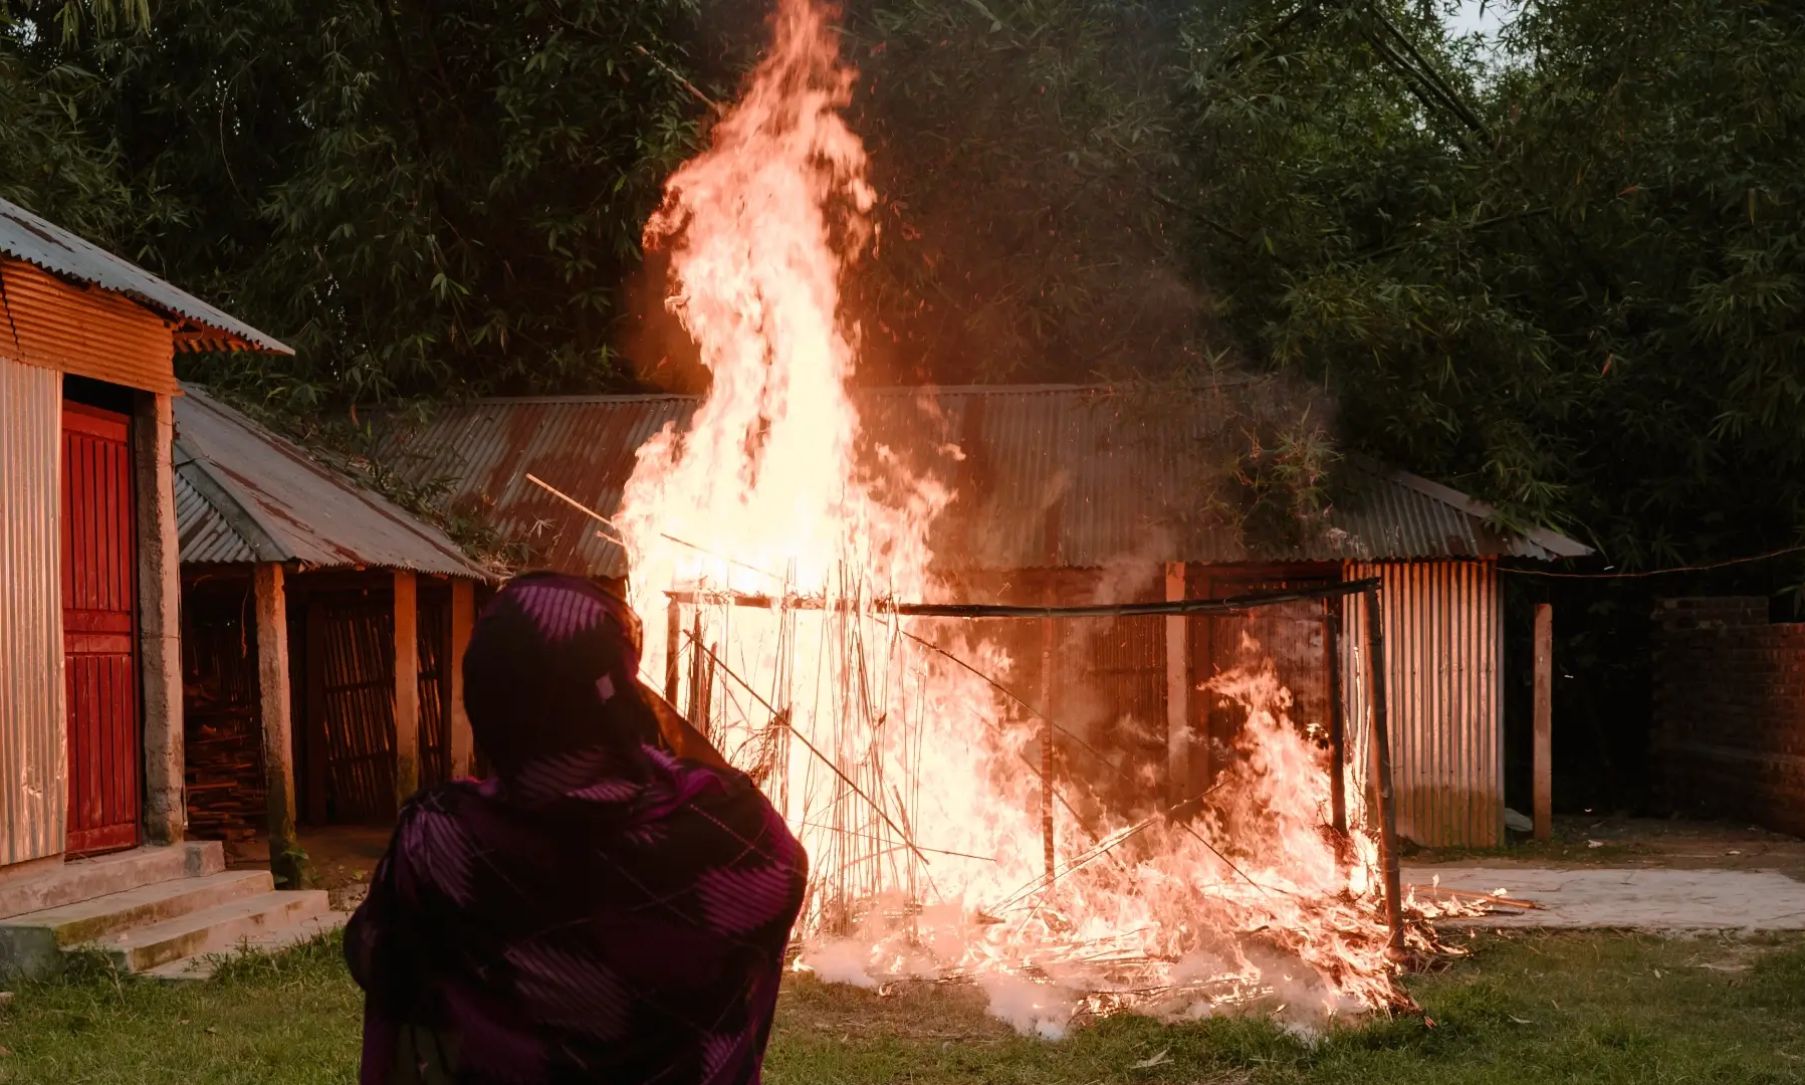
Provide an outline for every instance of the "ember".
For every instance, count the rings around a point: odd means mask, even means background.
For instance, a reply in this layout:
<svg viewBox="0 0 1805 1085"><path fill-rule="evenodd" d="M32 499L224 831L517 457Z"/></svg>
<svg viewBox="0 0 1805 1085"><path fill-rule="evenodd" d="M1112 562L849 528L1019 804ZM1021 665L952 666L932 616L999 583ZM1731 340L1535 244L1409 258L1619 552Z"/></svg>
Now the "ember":
<svg viewBox="0 0 1805 1085"><path fill-rule="evenodd" d="M642 449L619 516L641 613L671 615L648 631L647 666L732 759L759 780L808 846L814 865L799 966L834 980L874 986L893 978L972 979L988 994L994 1012L1024 1031L1057 1037L1077 1018L1126 1010L1189 1017L1247 1004L1279 1007L1303 1021L1408 1004L1386 926L1372 837L1328 831L1331 785L1325 753L1287 715L1292 700L1273 664L1248 640L1240 665L1207 686L1247 711L1235 756L1204 798L1146 817L1067 825L1049 864L1043 827L1041 723L1021 720L1005 692L1010 655L971 624L899 614L894 602L951 598L935 570L932 528L953 495L881 447L876 458L854 455L861 422L846 391L856 369L858 331L839 310L840 274L873 240L864 146L842 118L854 75L840 60L828 16L811 0L779 0L772 50L714 131L712 146L672 176L646 241L672 252L671 306L697 343L713 384L687 433L663 432ZM1436 953L1433 937L1419 920L1408 931L1409 950ZM1349 781L1351 822L1360 824L1359 781Z"/></svg>

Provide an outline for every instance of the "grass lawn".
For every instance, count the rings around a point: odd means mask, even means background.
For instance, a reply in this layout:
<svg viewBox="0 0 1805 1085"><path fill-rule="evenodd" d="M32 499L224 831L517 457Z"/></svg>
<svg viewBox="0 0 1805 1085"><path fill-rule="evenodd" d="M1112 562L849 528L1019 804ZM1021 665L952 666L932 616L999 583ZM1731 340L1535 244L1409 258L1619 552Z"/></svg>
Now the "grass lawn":
<svg viewBox="0 0 1805 1085"><path fill-rule="evenodd" d="M1412 1018L1345 1027L1312 1045L1256 1020L1221 1020L1181 1027L1120 1018L1083 1030L1059 1045L1021 1039L986 1016L974 991L918 988L890 998L803 981L792 985L782 1006L766 1072L772 1084L1004 1082L1022 1085L1312 1083L1500 1085L1716 1082L1761 1085L1805 1082L1805 940L1664 939L1628 934L1566 933L1482 937L1470 959L1413 984L1435 1027ZM97 969L57 983L23 987L0 1013L0 1083L7 1085L199 1085L352 1082L358 1039L358 996L340 966L336 945L327 942L272 961L240 961L208 985L171 987L117 981Z"/></svg>

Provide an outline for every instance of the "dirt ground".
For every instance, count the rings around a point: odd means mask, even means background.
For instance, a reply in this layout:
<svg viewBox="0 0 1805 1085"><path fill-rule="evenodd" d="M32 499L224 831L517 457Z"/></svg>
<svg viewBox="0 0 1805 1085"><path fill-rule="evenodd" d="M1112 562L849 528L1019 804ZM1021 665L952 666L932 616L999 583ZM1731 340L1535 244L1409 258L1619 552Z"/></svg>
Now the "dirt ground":
<svg viewBox="0 0 1805 1085"><path fill-rule="evenodd" d="M329 826L304 828L300 835L301 846L309 858L313 887L328 890L334 909L351 910L364 898L370 876L387 848L391 831L389 826ZM261 842L251 844L228 844L228 861L231 866L247 868L265 865L268 859Z"/></svg>
<svg viewBox="0 0 1805 1085"><path fill-rule="evenodd" d="M1495 927L1613 928L1664 932L1805 930L1805 841L1743 825L1646 819L1571 819L1557 825L1556 839L1545 844L1529 842L1504 849L1481 851L1415 851L1404 859L1404 880L1422 897L1433 899L1441 890L1492 893L1535 902L1534 909L1504 909L1475 923Z"/></svg>

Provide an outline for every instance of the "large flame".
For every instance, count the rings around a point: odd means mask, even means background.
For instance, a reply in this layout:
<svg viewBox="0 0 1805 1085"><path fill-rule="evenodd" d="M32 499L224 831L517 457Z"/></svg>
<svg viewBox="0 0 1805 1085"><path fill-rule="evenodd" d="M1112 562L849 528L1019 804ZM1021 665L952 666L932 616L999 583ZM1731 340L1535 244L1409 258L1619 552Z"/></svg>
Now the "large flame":
<svg viewBox="0 0 1805 1085"><path fill-rule="evenodd" d="M802 927L803 963L831 979L875 984L891 977L971 977L984 986L997 1013L1027 1030L1058 1034L1076 1013L1126 1008L1192 1014L1225 1004L1269 999L1315 1016L1400 1003L1365 836L1337 842L1324 828L1329 786L1324 755L1286 716L1290 696L1251 643L1243 666L1209 687L1248 710L1235 757L1199 811L1135 821L1103 811L1087 830L1064 814L1051 878L1043 857L1041 725L1013 708L991 680L1009 673L1009 654L965 627L898 616L892 603L950 596L933 571L932 528L952 495L884 450L859 449L860 420L850 395L859 335L840 307L840 274L872 241L865 149L841 116L853 86L826 13L810 0L778 0L772 46L738 103L715 124L710 147L675 173L645 238L671 252L671 306L695 340L713 383L686 431L667 430L642 448L619 521L630 555L634 602L648 618L647 679L676 678L680 701L729 757L759 780L809 848L814 873ZM764 596L769 606L732 605L726 593ZM669 591L692 593L669 610Z"/></svg>

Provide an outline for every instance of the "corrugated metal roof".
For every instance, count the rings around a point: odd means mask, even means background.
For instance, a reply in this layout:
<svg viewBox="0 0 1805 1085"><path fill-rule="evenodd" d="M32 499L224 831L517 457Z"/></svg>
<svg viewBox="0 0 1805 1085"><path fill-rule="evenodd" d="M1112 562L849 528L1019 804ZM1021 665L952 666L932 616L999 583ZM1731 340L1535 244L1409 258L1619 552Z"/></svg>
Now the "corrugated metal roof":
<svg viewBox="0 0 1805 1085"><path fill-rule="evenodd" d="M178 470L173 478L180 554L183 562L191 564L252 564L259 560L248 542L234 530L195 487L187 472Z"/></svg>
<svg viewBox="0 0 1805 1085"><path fill-rule="evenodd" d="M1242 447L1224 442L1224 413L1097 386L977 386L864 391L857 398L868 436L905 452L949 481L958 495L942 526L939 552L963 554L967 567L1000 569L1045 566L1098 567L1123 559L1209 563L1511 557L1545 560L1586 555L1588 548L1554 532L1501 533L1489 526L1493 510L1469 497L1412 475L1353 460L1341 464L1341 500L1307 538L1250 547L1236 522L1212 499L1219 487L1223 449ZM453 510L486 517L500 532L529 546L544 565L612 576L625 573L625 554L595 535L595 523L525 480L530 472L605 515L615 513L641 444L665 425L684 426L698 401L681 395L490 399L442 409L422 426L395 424L382 443L388 466L414 482L445 484ZM1225 396L1261 395L1259 382L1237 382L1218 389ZM962 459L941 451L956 444Z"/></svg>
<svg viewBox="0 0 1805 1085"><path fill-rule="evenodd" d="M448 483L450 507L456 512L482 517L503 536L527 544L546 566L616 576L625 572L626 556L618 546L597 536L597 524L525 479L532 472L594 510L610 513L617 509L640 447L666 424L685 426L698 401L681 396L628 396L598 398L486 400L440 411L425 429L393 432L384 449L391 466L415 484Z"/></svg>
<svg viewBox="0 0 1805 1085"><path fill-rule="evenodd" d="M288 346L187 293L152 274L9 201L0 198L0 252L50 272L127 297L161 313L186 319L200 328L176 333L177 350L253 349L271 353L293 354Z"/></svg>
<svg viewBox="0 0 1805 1085"><path fill-rule="evenodd" d="M174 404L177 520L183 564L282 562L317 568L376 567L472 578L487 578L487 572L471 562L444 533L307 456L300 449L190 384Z"/></svg>

